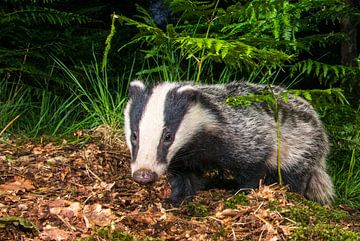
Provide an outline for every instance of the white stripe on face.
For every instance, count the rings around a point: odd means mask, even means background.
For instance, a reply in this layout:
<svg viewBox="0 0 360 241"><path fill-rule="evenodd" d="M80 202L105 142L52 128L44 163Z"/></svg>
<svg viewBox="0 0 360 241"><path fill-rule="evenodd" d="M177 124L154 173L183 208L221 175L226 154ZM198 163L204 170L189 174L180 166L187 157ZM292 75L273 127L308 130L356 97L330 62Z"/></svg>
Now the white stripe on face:
<svg viewBox="0 0 360 241"><path fill-rule="evenodd" d="M124 110L124 124L125 136L126 142L131 154L132 154L131 135L131 129L130 122L131 124L130 115L130 110L133 103L132 99L130 99L127 104ZM142 91L144 91L145 87L144 83L138 80L135 80L131 82L129 88L129 92L131 92L131 89L137 88L138 89L137 92Z"/></svg>
<svg viewBox="0 0 360 241"><path fill-rule="evenodd" d="M170 91L176 87L176 84L168 83L164 83L154 87L154 88L146 106L139 124L139 141L138 145L139 147L136 159L131 165L132 173L133 173L139 169L148 169L152 171L157 173L159 176L165 173L167 164L163 163L164 164L159 163L157 159L157 152L159 143L162 136L164 125L164 112L166 99L167 95Z"/></svg>
<svg viewBox="0 0 360 241"><path fill-rule="evenodd" d="M125 136L126 142L131 154L132 154L132 147L130 139L131 134L130 121L130 108L132 104L132 100L129 100L124 110L124 126Z"/></svg>

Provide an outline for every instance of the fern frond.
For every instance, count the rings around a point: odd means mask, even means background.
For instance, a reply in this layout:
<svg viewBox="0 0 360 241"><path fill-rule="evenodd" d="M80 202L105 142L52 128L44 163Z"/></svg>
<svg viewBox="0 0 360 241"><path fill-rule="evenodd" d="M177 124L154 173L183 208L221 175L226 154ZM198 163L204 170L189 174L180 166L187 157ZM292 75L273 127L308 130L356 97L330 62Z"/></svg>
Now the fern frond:
<svg viewBox="0 0 360 241"><path fill-rule="evenodd" d="M174 41L184 53L191 57L195 55L204 49L205 49L205 58L211 58L217 60L221 60L226 63L230 65L237 66L241 65L242 62L251 65L256 66L258 61L269 59L272 59L272 63L276 64L280 64L287 61L291 60L293 56L288 55L280 51L272 49L264 50L266 49L258 49L241 41L228 41L219 39L211 38L195 38L187 36L188 37L177 37Z"/></svg>
<svg viewBox="0 0 360 241"><path fill-rule="evenodd" d="M340 79L350 73L353 73L355 70L352 68L340 65L332 65L313 60L308 59L303 61L298 62L292 66L291 71L292 75L296 72L300 72L300 73L308 75L313 74L319 78L320 80L324 80L324 82L330 81L332 83L339 82Z"/></svg>
<svg viewBox="0 0 360 241"><path fill-rule="evenodd" d="M82 24L94 21L93 20L85 16L72 13L59 11L54 9L38 7L28 7L23 10L19 10L8 13L4 13L0 18L0 24L8 24L15 21L19 21L28 25L33 24L47 23L55 25L61 25L59 26L69 25L75 22Z"/></svg>
<svg viewBox="0 0 360 241"><path fill-rule="evenodd" d="M202 1L182 0L173 0L171 1L165 1L165 4L170 8L171 8L173 13L175 14L181 12L182 14L182 18L186 18L197 17L195 18L204 17L210 15L215 4L211 1Z"/></svg>

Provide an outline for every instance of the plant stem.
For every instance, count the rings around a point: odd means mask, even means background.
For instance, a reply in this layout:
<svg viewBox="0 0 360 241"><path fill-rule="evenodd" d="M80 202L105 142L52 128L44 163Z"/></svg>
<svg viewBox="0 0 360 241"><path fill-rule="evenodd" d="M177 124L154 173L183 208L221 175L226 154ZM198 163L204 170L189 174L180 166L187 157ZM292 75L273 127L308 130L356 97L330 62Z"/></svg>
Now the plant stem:
<svg viewBox="0 0 360 241"><path fill-rule="evenodd" d="M280 137L281 139L280 125L279 121L278 104L278 100L276 97L275 104L275 112L274 110L275 118L275 123L277 131L277 160L278 174L279 184L281 187L282 183L281 165L281 155L280 157L281 152L280 151L281 141Z"/></svg>
<svg viewBox="0 0 360 241"><path fill-rule="evenodd" d="M275 126L277 131L277 163L278 177L279 185L282 186L282 182L281 165L281 133L279 119L279 102L278 97L274 92L270 84L268 86L273 97L273 104L272 106L274 113Z"/></svg>
<svg viewBox="0 0 360 241"><path fill-rule="evenodd" d="M103 73L105 68L106 68L108 55L111 48L111 41L113 37L115 34L116 30L115 25L115 21L118 17L114 12L111 17L111 19L112 19L110 32L106 39L105 44L106 45L105 48L102 61L101 70Z"/></svg>

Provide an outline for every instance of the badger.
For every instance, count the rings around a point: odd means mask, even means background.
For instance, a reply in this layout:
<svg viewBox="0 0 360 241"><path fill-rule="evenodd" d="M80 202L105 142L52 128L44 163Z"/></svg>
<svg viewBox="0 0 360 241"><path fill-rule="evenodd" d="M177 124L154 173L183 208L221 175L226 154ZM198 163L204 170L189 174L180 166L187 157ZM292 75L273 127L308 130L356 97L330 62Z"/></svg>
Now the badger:
<svg viewBox="0 0 360 241"><path fill-rule="evenodd" d="M251 189L258 187L260 178L267 184L278 182L277 159L278 154L277 133L272 109L265 103L255 102L248 106L233 107L225 102L228 97L244 96L250 94L262 93L269 86L240 81L227 84L210 85L196 84L188 82L165 82L154 84L147 84L136 79L129 85L129 99L124 110L124 127L126 143L131 153L130 165L133 180L141 184L149 184L154 182L162 175L166 175L171 188L171 194L167 201L174 203L178 203L189 197L194 196L199 189L203 188L206 181L205 173L213 170L224 171L232 176L238 188ZM278 120L280 124L280 153L282 180L290 190L322 204L330 204L334 196L333 183L326 171L325 162L329 149L328 139L318 115L311 105L303 98L289 95L287 102L279 96L278 101ZM283 89L278 86L273 86L275 95L279 95Z"/></svg>

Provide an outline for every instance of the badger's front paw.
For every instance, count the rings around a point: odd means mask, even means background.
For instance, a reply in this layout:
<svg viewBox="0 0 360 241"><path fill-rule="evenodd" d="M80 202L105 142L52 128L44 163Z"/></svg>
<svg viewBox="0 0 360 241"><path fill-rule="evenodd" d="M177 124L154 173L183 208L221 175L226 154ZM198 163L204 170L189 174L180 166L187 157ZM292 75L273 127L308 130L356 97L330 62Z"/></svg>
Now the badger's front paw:
<svg viewBox="0 0 360 241"><path fill-rule="evenodd" d="M182 174L172 175L168 177L169 181L172 191L170 197L165 200L165 203L171 204L174 206L178 206L184 202L191 201L192 197L196 194L196 192L199 188L200 184L199 186L200 181L199 180L194 174L190 173L191 174Z"/></svg>
<svg viewBox="0 0 360 241"><path fill-rule="evenodd" d="M171 197L166 198L164 202L165 207L169 207L174 206L172 207L177 207L183 204L184 203L190 202L192 199L193 195L186 196L182 195L174 195L173 193L169 196Z"/></svg>

